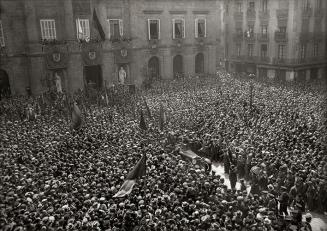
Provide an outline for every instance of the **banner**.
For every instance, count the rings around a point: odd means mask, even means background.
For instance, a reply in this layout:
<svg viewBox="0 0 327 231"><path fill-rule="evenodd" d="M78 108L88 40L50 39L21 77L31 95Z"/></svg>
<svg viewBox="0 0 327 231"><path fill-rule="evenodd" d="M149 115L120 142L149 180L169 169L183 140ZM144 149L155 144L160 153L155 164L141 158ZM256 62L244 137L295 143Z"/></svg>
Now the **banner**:
<svg viewBox="0 0 327 231"><path fill-rule="evenodd" d="M101 47L99 43L94 43L90 42L92 43L83 43L82 46L82 56L84 65L89 66L98 65L102 64L102 51Z"/></svg>
<svg viewBox="0 0 327 231"><path fill-rule="evenodd" d="M46 53L45 57L48 70L49 69L62 69L67 67L69 57L66 46L62 45L47 45L45 48L45 53Z"/></svg>

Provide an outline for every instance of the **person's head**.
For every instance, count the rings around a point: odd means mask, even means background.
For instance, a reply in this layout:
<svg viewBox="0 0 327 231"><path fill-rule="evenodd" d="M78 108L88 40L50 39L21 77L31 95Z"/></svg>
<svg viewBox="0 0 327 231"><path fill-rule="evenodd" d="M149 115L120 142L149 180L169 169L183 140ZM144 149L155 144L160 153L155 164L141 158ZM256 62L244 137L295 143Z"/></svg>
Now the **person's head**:
<svg viewBox="0 0 327 231"><path fill-rule="evenodd" d="M309 213L308 212L305 216L305 218L306 222L310 223L312 219L312 215Z"/></svg>

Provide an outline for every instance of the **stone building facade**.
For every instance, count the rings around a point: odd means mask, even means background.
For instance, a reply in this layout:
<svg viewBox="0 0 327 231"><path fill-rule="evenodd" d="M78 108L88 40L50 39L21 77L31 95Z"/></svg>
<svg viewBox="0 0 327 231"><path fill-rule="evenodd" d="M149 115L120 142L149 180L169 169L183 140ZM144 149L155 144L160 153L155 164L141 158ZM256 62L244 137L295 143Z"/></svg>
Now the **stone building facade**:
<svg viewBox="0 0 327 231"><path fill-rule="evenodd" d="M0 38L1 46L0 74L2 79L8 78L12 95L26 94L30 90L32 94L39 94L54 86L56 79L60 79L62 88L68 92L73 92L90 84L98 88L117 84L119 80L119 72L122 68L126 74L125 83L140 86L146 78L151 81L157 78L166 79L172 79L178 75L215 74L217 61L223 58L223 50L221 35L221 18L222 2L215 0L0 0L1 8ZM104 39L99 31L100 24L104 34ZM95 22L94 14L96 14L99 24Z"/></svg>
<svg viewBox="0 0 327 231"><path fill-rule="evenodd" d="M226 67L232 71L253 73L260 78L266 78L284 81L303 81L313 79L322 78L326 76L326 63L327 54L326 31L326 15L327 1L321 0L225 0L223 13L224 17L223 26Z"/></svg>

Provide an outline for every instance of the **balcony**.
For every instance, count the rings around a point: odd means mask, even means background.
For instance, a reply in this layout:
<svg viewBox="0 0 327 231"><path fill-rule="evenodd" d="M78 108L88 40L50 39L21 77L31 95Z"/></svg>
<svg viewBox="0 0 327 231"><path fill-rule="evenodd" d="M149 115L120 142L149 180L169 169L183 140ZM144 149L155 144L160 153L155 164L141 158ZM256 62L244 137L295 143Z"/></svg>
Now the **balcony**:
<svg viewBox="0 0 327 231"><path fill-rule="evenodd" d="M250 20L255 20L256 16L256 11L254 9L250 8L247 10L247 19Z"/></svg>
<svg viewBox="0 0 327 231"><path fill-rule="evenodd" d="M312 16L312 8L308 7L304 8L302 10L302 17L307 18Z"/></svg>
<svg viewBox="0 0 327 231"><path fill-rule="evenodd" d="M324 15L325 10L322 8L316 8L314 11L314 16L319 19L322 19Z"/></svg>
<svg viewBox="0 0 327 231"><path fill-rule="evenodd" d="M239 42L243 41L243 34L241 33L234 33L233 36L233 40L237 42Z"/></svg>
<svg viewBox="0 0 327 231"><path fill-rule="evenodd" d="M302 58L295 58L291 59L287 58L279 59L281 58L273 58L273 64L277 64L292 65L312 64L317 63L325 62L326 61L326 57L322 56L318 57Z"/></svg>
<svg viewBox="0 0 327 231"><path fill-rule="evenodd" d="M269 35L267 32L266 34L260 33L261 34L257 34L257 40L260 42L268 42L269 40Z"/></svg>
<svg viewBox="0 0 327 231"><path fill-rule="evenodd" d="M231 58L232 60L244 62L251 63L259 63L266 64L270 63L270 58L268 57L254 56L250 56L246 55L238 56L233 55Z"/></svg>
<svg viewBox="0 0 327 231"><path fill-rule="evenodd" d="M299 35L299 39L301 43L306 43L313 39L313 34L309 32L301 32Z"/></svg>
<svg viewBox="0 0 327 231"><path fill-rule="evenodd" d="M275 41L278 42L287 42L288 40L287 33L285 32L276 31L275 34Z"/></svg>
<svg viewBox="0 0 327 231"><path fill-rule="evenodd" d="M259 17L260 21L268 21L270 16L269 11L269 10L265 11L259 11Z"/></svg>
<svg viewBox="0 0 327 231"><path fill-rule="evenodd" d="M234 15L234 20L237 21L242 21L243 19L243 12L235 12Z"/></svg>
<svg viewBox="0 0 327 231"><path fill-rule="evenodd" d="M287 18L288 17L288 13L289 9L277 9L276 11L276 15L278 19L283 18Z"/></svg>
<svg viewBox="0 0 327 231"><path fill-rule="evenodd" d="M244 34L244 40L248 42L254 42L256 37L254 33L252 33L248 32L250 33L246 32Z"/></svg>

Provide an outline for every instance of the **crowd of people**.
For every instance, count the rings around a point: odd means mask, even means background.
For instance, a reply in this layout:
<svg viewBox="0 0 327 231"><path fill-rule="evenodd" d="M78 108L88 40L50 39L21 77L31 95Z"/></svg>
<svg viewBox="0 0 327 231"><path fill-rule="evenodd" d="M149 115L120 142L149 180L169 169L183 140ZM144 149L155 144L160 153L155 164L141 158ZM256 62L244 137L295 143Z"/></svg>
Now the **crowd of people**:
<svg viewBox="0 0 327 231"><path fill-rule="evenodd" d="M327 160L324 139L325 130L324 107L325 91L322 85L299 86L295 84L283 85L250 80L238 75L219 71L215 77L184 79L157 82L151 89L131 95L127 92L116 90L97 93L81 92L69 97L62 95L44 95L37 98L14 98L1 101L0 148L0 229L5 230L200 230L311 230L310 221L312 217L307 211L314 211L324 214L327 210ZM231 181L231 186L226 186L224 177L181 158L176 144L183 143L193 151L216 162L222 162ZM122 198L114 198L128 173L145 152L147 159L145 176L138 180L130 195ZM81 109L83 120L82 129L73 131L70 124L70 104L76 100ZM163 129L159 129L159 109L162 104L165 111L166 119ZM147 130L140 129L138 111L144 111ZM36 114L32 119L26 117L27 106ZM241 188L234 188L237 181L241 182Z"/></svg>

